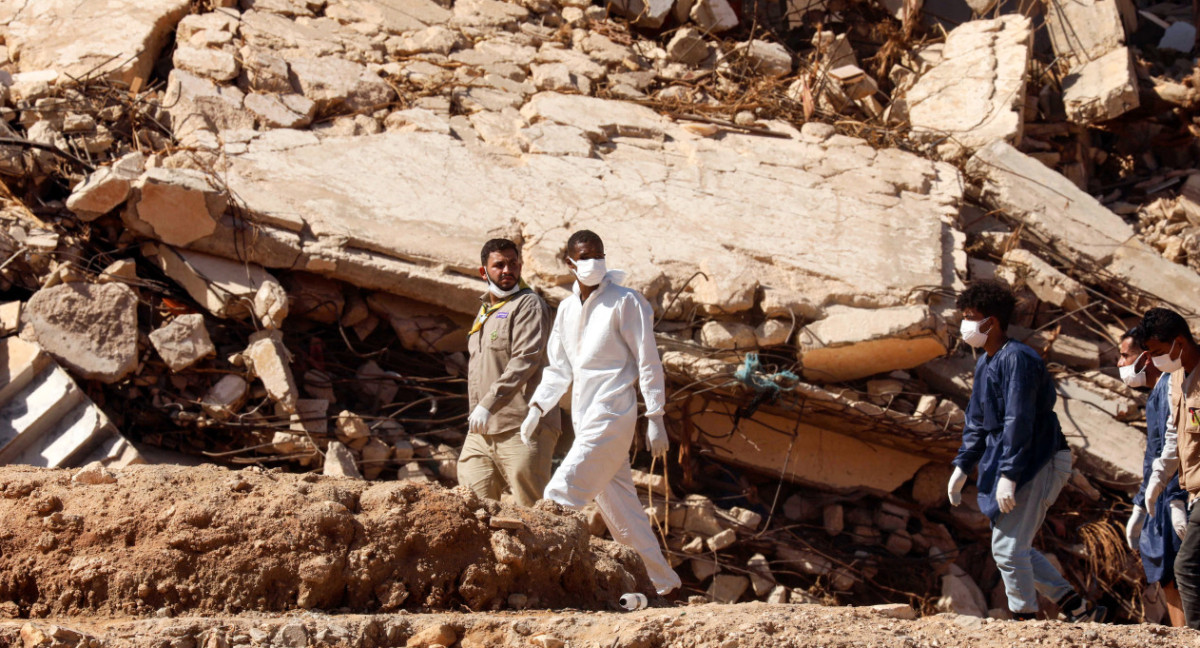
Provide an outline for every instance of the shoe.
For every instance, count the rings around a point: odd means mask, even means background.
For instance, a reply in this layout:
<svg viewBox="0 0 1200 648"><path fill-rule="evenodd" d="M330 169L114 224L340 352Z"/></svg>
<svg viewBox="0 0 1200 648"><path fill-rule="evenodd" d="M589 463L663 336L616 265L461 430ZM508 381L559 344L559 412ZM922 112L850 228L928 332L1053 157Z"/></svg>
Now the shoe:
<svg viewBox="0 0 1200 648"><path fill-rule="evenodd" d="M1103 623L1107 615L1107 608L1102 605L1097 605L1084 599L1077 593L1072 593L1058 604L1061 612L1067 622L1072 623L1092 622L1097 623Z"/></svg>
<svg viewBox="0 0 1200 648"><path fill-rule="evenodd" d="M1015 621L1031 621L1036 619L1037 612L1011 612L1012 618Z"/></svg>

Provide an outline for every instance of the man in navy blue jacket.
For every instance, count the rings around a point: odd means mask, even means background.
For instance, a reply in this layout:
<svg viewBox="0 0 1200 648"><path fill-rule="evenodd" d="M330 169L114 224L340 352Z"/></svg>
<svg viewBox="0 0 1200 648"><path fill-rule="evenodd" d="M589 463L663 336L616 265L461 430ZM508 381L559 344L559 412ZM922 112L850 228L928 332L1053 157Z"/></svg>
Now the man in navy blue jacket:
<svg viewBox="0 0 1200 648"><path fill-rule="evenodd" d="M1130 549L1139 551L1148 585L1160 584L1172 627L1186 626L1180 594L1175 584L1174 561L1181 544L1182 527L1186 526L1186 493L1179 485L1177 476L1172 478L1155 504L1155 513L1145 525L1147 515L1145 497L1146 483L1152 472L1153 462L1162 451L1169 408L1170 374L1162 374L1150 360L1149 354L1143 349L1145 333L1136 326L1120 339L1118 366L1122 379L1128 386L1138 389L1153 386L1146 403L1147 441L1144 457L1143 480L1133 501L1133 511L1126 525L1126 539Z"/></svg>
<svg viewBox="0 0 1200 648"><path fill-rule="evenodd" d="M952 505L961 503L961 492L969 473L978 466L977 484L979 508L992 522L992 554L1004 582L1010 611L1016 619L1034 619L1038 610L1038 592L1055 602L1069 621L1101 621L1107 609L1084 600L1032 544L1048 510L1071 475L1071 455L1053 409L1056 399L1055 387L1040 356L1031 347L1007 337L1007 329L1015 307L1015 298L1006 286L996 281L979 281L960 294L956 304L962 315L962 337L969 346L985 351L977 361L960 450L954 462L955 469L947 488Z"/></svg>

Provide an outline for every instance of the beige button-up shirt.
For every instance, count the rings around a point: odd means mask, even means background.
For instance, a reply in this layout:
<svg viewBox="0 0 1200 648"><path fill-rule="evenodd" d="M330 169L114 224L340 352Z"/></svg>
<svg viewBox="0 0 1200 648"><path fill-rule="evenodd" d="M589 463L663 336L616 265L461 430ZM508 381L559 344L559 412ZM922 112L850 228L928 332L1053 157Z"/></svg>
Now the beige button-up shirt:
<svg viewBox="0 0 1200 648"><path fill-rule="evenodd" d="M552 325L551 311L542 299L530 289L519 292L488 317L479 330L469 337L468 395L471 410L480 404L492 414L483 433L488 435L518 431L528 412L529 404L541 373L547 362L547 345ZM542 424L558 429L562 426L556 406L542 417ZM480 298L486 305L488 298L486 294Z"/></svg>

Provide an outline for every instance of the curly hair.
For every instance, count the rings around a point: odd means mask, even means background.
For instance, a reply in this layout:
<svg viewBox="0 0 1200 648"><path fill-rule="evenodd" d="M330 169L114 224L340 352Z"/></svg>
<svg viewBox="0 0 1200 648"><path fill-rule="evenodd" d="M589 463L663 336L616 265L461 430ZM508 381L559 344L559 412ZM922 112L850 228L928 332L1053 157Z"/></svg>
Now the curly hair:
<svg viewBox="0 0 1200 648"><path fill-rule="evenodd" d="M973 283L957 297L956 307L960 310L972 308L978 311L986 317L995 317L1002 330L1007 330L1016 306L1016 300L1011 290L1004 283L994 280L980 280Z"/></svg>

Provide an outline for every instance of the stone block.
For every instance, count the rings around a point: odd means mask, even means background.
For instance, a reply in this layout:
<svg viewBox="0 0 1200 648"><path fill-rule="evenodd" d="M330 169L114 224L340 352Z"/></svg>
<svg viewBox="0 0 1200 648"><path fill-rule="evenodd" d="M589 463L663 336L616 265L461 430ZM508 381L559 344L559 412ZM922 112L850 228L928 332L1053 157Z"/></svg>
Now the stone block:
<svg viewBox="0 0 1200 648"><path fill-rule="evenodd" d="M239 262L190 250L182 250L147 242L142 248L143 254L160 268L169 277L185 289L192 298L216 317L242 319L255 314L253 305L257 294L263 286L269 284L277 288L279 294L285 294L282 288L274 278L259 265Z"/></svg>
<svg viewBox="0 0 1200 648"><path fill-rule="evenodd" d="M252 341L243 354L253 374L263 382L269 396L288 413L295 413L299 398L298 389L290 365L291 356L282 341L282 336L275 331L264 331L251 337Z"/></svg>
<svg viewBox="0 0 1200 648"><path fill-rule="evenodd" d="M138 366L137 343L137 295L128 287L119 283L91 284L72 282L41 289L31 297L21 312L22 335L37 343L72 373L83 379L115 383L132 373Z"/></svg>
<svg viewBox="0 0 1200 648"><path fill-rule="evenodd" d="M946 353L944 325L925 306L900 306L875 310L849 307L829 307L827 317L803 328L798 339L805 379L823 382L838 382L856 379L893 370L912 368Z"/></svg>
<svg viewBox="0 0 1200 648"><path fill-rule="evenodd" d="M1125 47L1119 47L1095 59L1074 67L1063 79L1063 103L1068 119L1079 124L1090 124L1114 119L1140 106L1137 75L1130 50Z"/></svg>
<svg viewBox="0 0 1200 648"><path fill-rule="evenodd" d="M1078 282L1027 250L1016 248L1005 253L1001 265L1001 277L1014 286L1025 285L1042 301L1070 310L1076 310L1088 304L1090 299L1086 289Z"/></svg>
<svg viewBox="0 0 1200 648"><path fill-rule="evenodd" d="M744 576L729 574L717 574L714 578L707 593L710 600L716 603L732 604L737 602L749 586L749 579Z"/></svg>
<svg viewBox="0 0 1200 648"><path fill-rule="evenodd" d="M744 350L756 348L757 343L754 328L741 322L713 320L705 323L697 333L697 342L707 347L718 349L725 349Z"/></svg>
<svg viewBox="0 0 1200 648"><path fill-rule="evenodd" d="M166 324L151 332L149 338L152 344L171 370L177 372L186 369L203 358L215 355L216 350L210 338L202 314L186 314L178 316Z"/></svg>
<svg viewBox="0 0 1200 648"><path fill-rule="evenodd" d="M234 374L226 374L212 386L201 400L201 404L207 414L221 420L228 419L237 413L245 402L249 389L249 384L242 376Z"/></svg>

